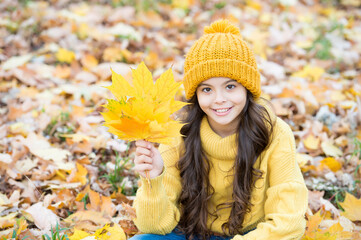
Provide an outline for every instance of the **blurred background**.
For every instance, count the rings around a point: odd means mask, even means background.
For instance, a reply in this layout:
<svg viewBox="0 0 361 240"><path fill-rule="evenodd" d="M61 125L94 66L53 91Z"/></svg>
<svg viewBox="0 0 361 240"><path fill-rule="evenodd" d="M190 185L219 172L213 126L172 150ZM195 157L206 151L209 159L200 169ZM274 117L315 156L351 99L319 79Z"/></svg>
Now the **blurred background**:
<svg viewBox="0 0 361 240"><path fill-rule="evenodd" d="M276 0L272 1L150 0L75 1L63 0L38 1L32 0L0 0L0 237L22 239L27 236L34 240L51 235L51 226L59 236L51 239L66 239L78 229L91 234L112 222L120 226L129 237L138 232L132 221L135 214L131 206L140 178L132 171L133 144L115 138L102 124L104 120L100 114L107 99L113 97L105 87L111 84L111 68L131 82L131 71L143 60L152 73L155 81L166 69L171 67L177 81L182 81L184 56L194 41L202 35L204 27L218 19L227 19L239 27L244 39L254 51L261 74L262 96L271 101L277 114L291 126L296 139L297 161L303 173L309 192L308 226L303 239L360 239L361 221L361 123L361 0ZM184 101L184 94L181 90L176 97Z"/></svg>

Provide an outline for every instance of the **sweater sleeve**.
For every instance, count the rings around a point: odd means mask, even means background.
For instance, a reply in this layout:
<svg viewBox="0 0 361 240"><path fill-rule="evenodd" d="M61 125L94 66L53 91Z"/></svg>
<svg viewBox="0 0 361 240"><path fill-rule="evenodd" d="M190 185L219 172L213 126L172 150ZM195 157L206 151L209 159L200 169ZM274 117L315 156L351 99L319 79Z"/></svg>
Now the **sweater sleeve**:
<svg viewBox="0 0 361 240"><path fill-rule="evenodd" d="M236 235L233 240L251 240L276 239L280 240L293 239L300 239L305 231L306 223L304 216L308 206L308 192L301 172L295 158L295 143L293 133L286 123L279 119L276 124L279 124L274 141L270 147L270 153L268 159L267 167L269 183L269 187L266 192L266 200L264 205L265 221L258 224L256 229L242 236Z"/></svg>
<svg viewBox="0 0 361 240"><path fill-rule="evenodd" d="M178 161L179 155L179 144L170 146L164 145L160 145L159 150L162 156L164 163L164 172L159 176L150 180L150 185L145 178L141 177L141 187L138 189L135 200L133 205L136 211L136 219L133 221L140 231L144 233L151 233L164 235L171 232L176 226L180 218L180 211L177 203L181 190L181 183L179 173L174 164Z"/></svg>

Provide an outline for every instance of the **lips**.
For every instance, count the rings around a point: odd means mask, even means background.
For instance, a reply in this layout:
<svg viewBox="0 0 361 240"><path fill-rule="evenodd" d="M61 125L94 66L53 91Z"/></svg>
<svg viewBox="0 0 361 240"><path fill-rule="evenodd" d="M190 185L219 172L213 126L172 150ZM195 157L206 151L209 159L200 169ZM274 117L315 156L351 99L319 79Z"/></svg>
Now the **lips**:
<svg viewBox="0 0 361 240"><path fill-rule="evenodd" d="M226 108L212 109L215 113L216 115L220 116L227 115L230 111L232 108L231 106L230 108Z"/></svg>

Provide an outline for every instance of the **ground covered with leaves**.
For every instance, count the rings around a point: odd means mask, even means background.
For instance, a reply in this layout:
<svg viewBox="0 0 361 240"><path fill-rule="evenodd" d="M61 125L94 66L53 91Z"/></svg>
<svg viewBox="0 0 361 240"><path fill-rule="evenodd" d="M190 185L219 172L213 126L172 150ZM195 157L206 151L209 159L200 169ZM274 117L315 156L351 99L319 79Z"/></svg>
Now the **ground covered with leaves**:
<svg viewBox="0 0 361 240"><path fill-rule="evenodd" d="M67 0L35 1L27 0L2 0L0 6L0 239L126 239L138 232L132 221L135 215L131 205L138 186L138 177L132 169L134 144L118 139L103 126L104 119L100 114L104 109L105 99L113 97L108 89L102 87L111 85L111 69L131 80L130 71L143 61L153 73L154 79L171 66L176 80L182 80L184 55L192 44L202 33L204 26L219 18L226 18L240 27L242 35L255 52L261 75L263 96L273 103L276 113L290 125L296 138L297 158L309 190L308 224L303 239L361 239L361 57L361 8L359 0L276 0L272 1L144 0L73 1ZM179 92L177 97L182 100L183 92Z"/></svg>

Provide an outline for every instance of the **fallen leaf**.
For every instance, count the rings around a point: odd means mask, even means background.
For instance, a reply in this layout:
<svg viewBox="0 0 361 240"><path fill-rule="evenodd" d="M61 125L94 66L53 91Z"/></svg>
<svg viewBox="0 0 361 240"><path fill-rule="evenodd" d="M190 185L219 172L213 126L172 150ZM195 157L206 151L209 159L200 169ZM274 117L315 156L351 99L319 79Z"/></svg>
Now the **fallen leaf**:
<svg viewBox="0 0 361 240"><path fill-rule="evenodd" d="M62 48L60 48L56 54L56 57L59 62L71 63L75 58L75 53L66 49Z"/></svg>
<svg viewBox="0 0 361 240"><path fill-rule="evenodd" d="M298 164L300 168L305 167L305 166L308 162L312 162L312 157L306 154L304 154L296 153L296 159Z"/></svg>
<svg viewBox="0 0 361 240"><path fill-rule="evenodd" d="M329 158L323 158L325 159L321 160L319 168L321 171L326 167L330 169L331 171L336 172L342 168L342 164L338 161L335 159L331 157L327 157Z"/></svg>
<svg viewBox="0 0 361 240"><path fill-rule="evenodd" d="M30 61L33 56L32 54L24 54L26 55L18 56L14 56L10 58L2 64L2 69L4 70L8 70L21 66Z"/></svg>
<svg viewBox="0 0 361 240"><path fill-rule="evenodd" d="M346 100L346 97L344 93L343 95L343 92L338 90L334 90L334 92L333 90L330 96L330 99L331 101L336 103L339 102Z"/></svg>
<svg viewBox="0 0 361 240"><path fill-rule="evenodd" d="M108 218L104 217L103 214L97 211L91 210L86 210L82 211L78 211L66 218L64 221L65 222L71 225L72 227L77 228L81 230L88 230L93 231L93 230L105 225L106 224L111 222L112 221Z"/></svg>
<svg viewBox="0 0 361 240"><path fill-rule="evenodd" d="M308 191L308 200L310 209L315 212L319 211L322 205L321 201L319 200L324 196L324 192L322 191Z"/></svg>
<svg viewBox="0 0 361 240"><path fill-rule="evenodd" d="M35 224L39 229L48 231L56 227L57 223L58 225L60 220L57 215L47 208L43 206L43 202L39 202L34 204L24 211L29 214L30 214Z"/></svg>
<svg viewBox="0 0 361 240"><path fill-rule="evenodd" d="M110 216L112 216L116 213L116 209L114 204L112 203L111 198L112 197L102 196L101 197L101 209L100 207L101 212L105 212L106 213Z"/></svg>
<svg viewBox="0 0 361 240"><path fill-rule="evenodd" d="M123 59L122 50L118 48L110 47L109 47L104 50L103 55L102 57L104 61L109 62L114 62L121 61Z"/></svg>
<svg viewBox="0 0 361 240"><path fill-rule="evenodd" d="M291 76L293 77L308 78L309 78L314 81L318 81L320 78L325 72L326 71L322 68L318 67L313 67L309 65L306 65L301 71L293 73Z"/></svg>
<svg viewBox="0 0 361 240"><path fill-rule="evenodd" d="M74 168L74 163L72 162L68 162L66 161L68 156L72 154L67 150L62 149L58 148L47 148L45 149L37 149L32 151L33 154L45 160L52 160L59 169L68 170L70 170Z"/></svg>
<svg viewBox="0 0 361 240"><path fill-rule="evenodd" d="M361 199L358 199L354 196L346 192L346 195L344 201L339 203L344 210L345 211L340 214L352 221L361 221Z"/></svg>
<svg viewBox="0 0 361 240"><path fill-rule="evenodd" d="M113 228L109 226L109 223L102 228L98 229L94 234L94 237L95 235L96 239L107 240L119 239L120 240L125 240L127 239L125 234L123 230L118 224L114 224Z"/></svg>
<svg viewBox="0 0 361 240"><path fill-rule="evenodd" d="M319 148L320 140L319 138L314 136L313 134L309 134L303 141L304 144L307 149L314 150L318 150Z"/></svg>
<svg viewBox="0 0 361 240"><path fill-rule="evenodd" d="M173 1L172 2L172 6L176 8L189 9L194 2L194 0L175 0Z"/></svg>
<svg viewBox="0 0 361 240"><path fill-rule="evenodd" d="M326 155L326 156L337 157L341 157L343 155L342 151L331 142L329 141L325 141L321 143L321 147L323 151Z"/></svg>
<svg viewBox="0 0 361 240"><path fill-rule="evenodd" d="M18 214L19 213L11 213L5 216L1 216L0 219L0 229L8 228L9 227L13 227L16 223L16 219L15 219Z"/></svg>
<svg viewBox="0 0 361 240"><path fill-rule="evenodd" d="M87 176L88 172L87 169L80 164L78 163L76 163L76 168L72 170L70 174L67 178L67 182L73 183L75 182L79 182L83 185L85 185L87 182Z"/></svg>
<svg viewBox="0 0 361 240"><path fill-rule="evenodd" d="M91 236L90 234L86 232L75 228L74 231L74 232L70 237L69 235L69 240L81 240L89 236Z"/></svg>
<svg viewBox="0 0 361 240"><path fill-rule="evenodd" d="M99 211L101 206L101 197L97 192L93 191L89 188L88 195L89 195L90 205L91 205L90 208L94 210Z"/></svg>
<svg viewBox="0 0 361 240"><path fill-rule="evenodd" d="M319 225L323 219L323 217L321 215L321 211L318 211L318 212L311 216L308 216L307 227L305 234L307 236L312 237L317 230Z"/></svg>
<svg viewBox="0 0 361 240"><path fill-rule="evenodd" d="M0 153L0 162L4 163L5 164L9 164L13 161L11 155L3 153ZM1 204L1 200L0 202Z"/></svg>
<svg viewBox="0 0 361 240"><path fill-rule="evenodd" d="M15 167L20 173L24 174L28 172L32 169L36 167L37 167L38 163L37 159L33 159L27 158L23 160L20 160L16 161L15 166Z"/></svg>
<svg viewBox="0 0 361 240"><path fill-rule="evenodd" d="M53 75L54 73L54 76L59 78L66 79L70 77L71 73L71 68L68 66L57 65L55 69Z"/></svg>
<svg viewBox="0 0 361 240"><path fill-rule="evenodd" d="M82 60L80 60L82 64L85 69L90 69L98 65L98 61L93 55L89 54L85 54L81 59Z"/></svg>
<svg viewBox="0 0 361 240"><path fill-rule="evenodd" d="M90 84L96 82L98 78L97 77L97 76L89 72L85 71L83 71L79 72L79 73L75 75L74 79L78 81L83 83Z"/></svg>

